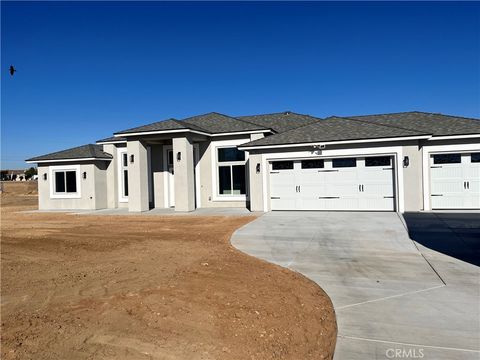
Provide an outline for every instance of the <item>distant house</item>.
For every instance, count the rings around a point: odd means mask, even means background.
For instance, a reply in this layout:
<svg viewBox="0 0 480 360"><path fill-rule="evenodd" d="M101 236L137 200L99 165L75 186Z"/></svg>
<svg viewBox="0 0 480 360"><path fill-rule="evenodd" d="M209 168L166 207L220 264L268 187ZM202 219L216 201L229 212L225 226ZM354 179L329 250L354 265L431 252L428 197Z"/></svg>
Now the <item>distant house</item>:
<svg viewBox="0 0 480 360"><path fill-rule="evenodd" d="M4 181L26 181L26 179L25 170L2 170L1 173L1 180Z"/></svg>
<svg viewBox="0 0 480 360"><path fill-rule="evenodd" d="M381 211L427 211L439 209L480 209L480 120L433 113L411 112L360 116L319 118L291 112L278 113L235 117L214 113L205 114L181 120L171 119L117 132L113 136L91 144L32 158L27 161L38 164L39 209L95 209L124 207L133 212L159 208L173 208L177 211L190 211L202 207L245 207L253 211L290 210Z"/></svg>

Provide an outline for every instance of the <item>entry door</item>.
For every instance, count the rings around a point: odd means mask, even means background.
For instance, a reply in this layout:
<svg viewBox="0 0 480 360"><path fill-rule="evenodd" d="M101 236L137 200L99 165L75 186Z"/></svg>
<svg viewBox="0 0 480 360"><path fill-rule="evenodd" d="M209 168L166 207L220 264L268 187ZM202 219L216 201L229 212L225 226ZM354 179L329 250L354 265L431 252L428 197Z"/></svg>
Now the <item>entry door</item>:
<svg viewBox="0 0 480 360"><path fill-rule="evenodd" d="M434 154L430 156L431 198L432 209L475 209L480 208L480 155L477 153L449 153L447 154Z"/></svg>

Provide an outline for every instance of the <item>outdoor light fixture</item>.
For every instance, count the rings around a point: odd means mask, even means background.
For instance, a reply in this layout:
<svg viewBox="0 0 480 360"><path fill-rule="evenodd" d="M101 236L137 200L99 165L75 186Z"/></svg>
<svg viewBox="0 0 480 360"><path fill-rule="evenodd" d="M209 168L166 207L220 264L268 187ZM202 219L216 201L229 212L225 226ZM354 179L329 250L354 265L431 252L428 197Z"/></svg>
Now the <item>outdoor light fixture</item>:
<svg viewBox="0 0 480 360"><path fill-rule="evenodd" d="M134 155L132 155L134 154L130 155L130 163L134 163Z"/></svg>
<svg viewBox="0 0 480 360"><path fill-rule="evenodd" d="M87 177L87 173L85 172L83 172L83 179L86 179Z"/></svg>
<svg viewBox="0 0 480 360"><path fill-rule="evenodd" d="M405 168L409 166L409 157L407 156L405 156L403 160L403 167Z"/></svg>
<svg viewBox="0 0 480 360"><path fill-rule="evenodd" d="M260 163L257 163L256 166L256 172L257 174L260 173Z"/></svg>
<svg viewBox="0 0 480 360"><path fill-rule="evenodd" d="M177 157L177 161L181 161L181 152L177 152L177 156L176 159Z"/></svg>
<svg viewBox="0 0 480 360"><path fill-rule="evenodd" d="M43 176L43 180L47 180L47 173L44 173Z"/></svg>

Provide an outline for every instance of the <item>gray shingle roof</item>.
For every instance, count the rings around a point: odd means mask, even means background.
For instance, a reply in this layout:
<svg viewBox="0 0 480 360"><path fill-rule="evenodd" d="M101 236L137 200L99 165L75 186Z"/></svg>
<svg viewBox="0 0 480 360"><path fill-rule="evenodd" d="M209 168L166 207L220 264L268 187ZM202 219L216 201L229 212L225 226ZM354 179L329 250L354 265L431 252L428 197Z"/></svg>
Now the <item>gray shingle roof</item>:
<svg viewBox="0 0 480 360"><path fill-rule="evenodd" d="M299 114L287 111L287 112L257 115L245 116L240 116L236 118L265 127L271 129L277 133L288 131L298 127L307 125L322 120L319 118L313 117L309 115Z"/></svg>
<svg viewBox="0 0 480 360"><path fill-rule="evenodd" d="M182 122L188 124L187 126L195 125L204 129L209 133L214 134L236 132L246 131L265 130L265 127L238 119L236 118L214 112L209 113L184 119Z"/></svg>
<svg viewBox="0 0 480 360"><path fill-rule="evenodd" d="M113 136L111 137L110 137L102 139L96 141L96 143L110 142L121 141L125 141L128 139L121 137L117 137Z"/></svg>
<svg viewBox="0 0 480 360"><path fill-rule="evenodd" d="M111 159L112 155L103 151L103 147L101 145L91 144L81 146L47 154L31 158L25 161L35 161L56 160L81 159L91 158L100 159Z"/></svg>
<svg viewBox="0 0 480 360"><path fill-rule="evenodd" d="M352 116L348 117L350 118L366 121L372 123L400 127L408 129L431 134L435 136L452 135L463 135L480 133L480 120L476 119L453 116L434 113L418 112L393 113L376 115Z"/></svg>
<svg viewBox="0 0 480 360"><path fill-rule="evenodd" d="M124 130L114 133L116 134L144 132L174 130L190 129L193 128L176 119L171 118L166 120L160 121L145 125ZM195 127L195 129L201 131L205 131L205 130Z"/></svg>
<svg viewBox="0 0 480 360"><path fill-rule="evenodd" d="M282 133L263 138L243 145L241 146L259 146L272 145L293 144L323 142L365 139L375 139L423 135L428 135L428 133L423 133L416 130L409 130L396 127L377 124L352 119L336 117L331 117L326 119Z"/></svg>
<svg viewBox="0 0 480 360"><path fill-rule="evenodd" d="M205 114L192 117L181 120L174 119L170 119L117 132L114 134L124 134L142 132L176 130L192 130L212 134L260 130L265 130L265 128L259 125L250 123L242 120L218 113L213 112L211 113Z"/></svg>

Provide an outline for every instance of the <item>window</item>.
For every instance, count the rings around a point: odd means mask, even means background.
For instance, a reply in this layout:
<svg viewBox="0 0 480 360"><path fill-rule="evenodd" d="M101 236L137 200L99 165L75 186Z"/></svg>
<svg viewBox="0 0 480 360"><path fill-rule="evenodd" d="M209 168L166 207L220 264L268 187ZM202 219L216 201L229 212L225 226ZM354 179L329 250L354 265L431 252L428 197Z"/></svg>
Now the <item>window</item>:
<svg viewBox="0 0 480 360"><path fill-rule="evenodd" d="M355 167L356 167L356 158L340 158L338 159L334 159L332 160L332 164L333 168Z"/></svg>
<svg viewBox="0 0 480 360"><path fill-rule="evenodd" d="M219 195L246 195L246 178L245 173L246 169L245 164L245 153L239 150L235 147L230 147L226 148L217 148L218 162L218 171Z"/></svg>
<svg viewBox="0 0 480 360"><path fill-rule="evenodd" d="M272 162L272 170L288 170L293 169L294 165L293 161L274 161L276 162Z"/></svg>
<svg viewBox="0 0 480 360"><path fill-rule="evenodd" d="M228 162L245 161L245 155L244 151L241 151L236 148L230 147L232 148L219 148L218 151L218 161L221 162Z"/></svg>
<svg viewBox="0 0 480 360"><path fill-rule="evenodd" d="M471 163L479 163L480 161L480 153L472 153L471 156Z"/></svg>
<svg viewBox="0 0 480 360"><path fill-rule="evenodd" d="M301 163L301 168L303 169L307 169L324 168L324 160L302 160Z"/></svg>
<svg viewBox="0 0 480 360"><path fill-rule="evenodd" d="M117 149L118 159L118 174L117 178L118 184L118 196L119 202L128 202L129 190L128 172L129 158L126 147L122 147Z"/></svg>
<svg viewBox="0 0 480 360"><path fill-rule="evenodd" d="M54 172L54 193L59 194L73 194L77 193L77 173L75 170L67 171L58 170Z"/></svg>
<svg viewBox="0 0 480 360"><path fill-rule="evenodd" d="M434 164L444 164L457 163L461 163L461 154L441 154L437 155L433 155L434 160Z"/></svg>
<svg viewBox="0 0 480 360"><path fill-rule="evenodd" d="M391 158L387 156L383 156L379 157L369 157L365 158L365 165L366 167L383 166L390 166L390 160Z"/></svg>
<svg viewBox="0 0 480 360"><path fill-rule="evenodd" d="M128 187L128 156L127 152L123 152L125 153L122 153L122 172L123 176L122 187L122 193L123 197L127 198L129 194Z"/></svg>

